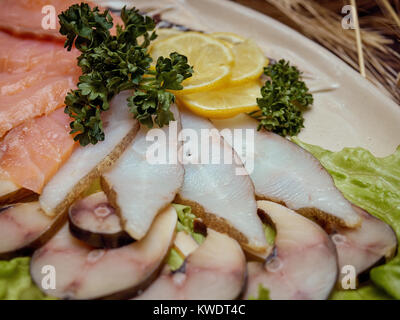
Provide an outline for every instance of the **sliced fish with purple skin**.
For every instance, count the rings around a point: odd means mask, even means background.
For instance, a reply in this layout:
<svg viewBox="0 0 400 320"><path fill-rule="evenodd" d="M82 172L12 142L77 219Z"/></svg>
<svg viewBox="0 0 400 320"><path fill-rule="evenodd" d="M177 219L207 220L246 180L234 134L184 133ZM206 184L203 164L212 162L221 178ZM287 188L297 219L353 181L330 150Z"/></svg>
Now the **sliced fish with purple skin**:
<svg viewBox="0 0 400 320"><path fill-rule="evenodd" d="M219 130L227 128L231 129L254 129L254 155L244 161L246 166L254 163L254 168L250 171L257 198L274 201L283 204L292 209L327 226L340 226L352 228L357 227L361 224L361 219L350 203L335 186L332 178L322 166L319 161L308 152L290 141L276 134L262 130L257 132L257 121L246 115L241 115L233 119L225 120L212 120ZM242 150L236 150L239 154L243 154Z"/></svg>
<svg viewBox="0 0 400 320"><path fill-rule="evenodd" d="M254 191L254 187L241 162L234 151L228 143L224 143L224 140L208 119L201 118L185 110L181 110L182 125L183 129L181 138L185 141L183 145L183 159L185 171L184 183L176 199L178 203L191 206L194 213L209 227L227 234L237 240L246 250L265 259L271 253L272 247L267 244L260 219L257 215L257 209ZM205 147L207 140L200 138L204 132L209 142L209 149ZM202 154L201 149L206 151ZM203 154L203 161L200 155Z"/></svg>
<svg viewBox="0 0 400 320"><path fill-rule="evenodd" d="M173 201L183 182L184 172L183 166L178 160L178 150L180 146L177 139L177 131L179 127L179 114L175 105L171 109L174 113L175 121L170 122L168 126L150 130L142 126L135 138L112 168L105 172L102 177L102 186L107 195L112 206L116 208L117 212L121 219L124 230L128 232L131 237L138 240L145 236L153 220L159 212ZM166 151L164 159L151 158L150 150L157 145ZM156 140L163 136L166 141L153 141L147 139L154 134L158 134Z"/></svg>
<svg viewBox="0 0 400 320"><path fill-rule="evenodd" d="M160 276L143 292L135 299L144 300L219 300L235 299L239 296L244 286L246 277L246 262L245 257L238 243L233 239L224 234L208 229L206 238L202 245L189 254L181 268L174 272L170 270L169 266L166 266Z"/></svg>
<svg viewBox="0 0 400 320"><path fill-rule="evenodd" d="M341 270L346 265L350 265L354 267L357 275L362 273L378 263L384 258L388 259L394 256L397 246L397 241L396 236L392 228L382 221L374 217L355 205L354 208L358 213L362 219L361 227L355 229L343 228L338 228L332 231L330 236L336 247L338 255L339 269Z"/></svg>
<svg viewBox="0 0 400 320"><path fill-rule="evenodd" d="M145 238L132 244L115 249L104 250L91 247L73 237L70 233L67 224L45 245L35 252L31 260L30 272L33 280L45 294L64 299L117 299L130 298L138 291L148 286L152 279L156 277L164 259L174 239L177 217L175 210L171 205L157 217ZM44 266L53 266L56 274L54 288L43 287L42 284L45 280L42 271Z"/></svg>
<svg viewBox="0 0 400 320"><path fill-rule="evenodd" d="M315 300L324 299L328 297L336 282L338 272L336 252L335 247L327 234L320 226L297 213L277 203L266 201L258 201L258 208L271 220L276 230L275 247L275 254L264 263L248 262L248 282L245 297L257 297L260 285L269 290L270 298L274 300L310 299Z"/></svg>
<svg viewBox="0 0 400 320"><path fill-rule="evenodd" d="M101 191L90 195L74 203L69 209L69 213L68 214L70 231L73 236L91 246L98 248L117 248L132 243L134 240L122 229L120 219L115 210L110 204L105 193Z"/></svg>
<svg viewBox="0 0 400 320"><path fill-rule="evenodd" d="M9 259L15 256L31 254L35 248L39 247L42 245L57 231L55 221L51 218L44 214L40 207L39 203L37 202L20 203L14 204L0 208L0 259Z"/></svg>

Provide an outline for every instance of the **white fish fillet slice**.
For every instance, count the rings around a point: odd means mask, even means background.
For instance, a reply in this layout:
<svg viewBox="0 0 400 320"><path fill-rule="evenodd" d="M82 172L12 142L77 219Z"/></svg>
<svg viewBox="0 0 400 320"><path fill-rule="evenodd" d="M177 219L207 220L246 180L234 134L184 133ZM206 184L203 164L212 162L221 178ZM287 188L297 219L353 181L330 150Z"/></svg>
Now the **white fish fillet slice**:
<svg viewBox="0 0 400 320"><path fill-rule="evenodd" d="M242 160L247 164L254 162L254 169L251 173L251 178L254 183L257 197L283 203L290 208L308 216L319 217L322 213L325 219L332 223L348 227L356 227L361 223L361 219L352 207L351 203L345 199L341 193L335 186L333 180L326 170L322 167L318 160L305 150L286 139L273 133L264 131L257 131L257 121L245 115L241 115L233 119L223 120L212 120L216 127L220 130L227 128L231 129L254 129L254 155L252 159ZM236 150L239 155L243 154L242 150Z"/></svg>
<svg viewBox="0 0 400 320"><path fill-rule="evenodd" d="M220 151L220 155L227 154L234 155L238 164L233 160L231 164L196 164L190 163L184 164L185 172L184 182L179 194L179 202L190 205L195 214L202 218L206 225L220 232L226 232L235 239L248 250L265 257L271 252L272 248L266 242L261 222L257 215L257 210L254 192L254 187L248 175L238 175L236 169L244 167L228 143L224 143L222 136L217 133L214 139L210 139L210 145ZM216 130L211 122L181 109L181 115L183 131L192 130L200 138L202 129ZM197 145L195 140L191 141L189 137L184 143L183 148L184 158L187 162L199 160L196 156L200 151L201 146Z"/></svg>
<svg viewBox="0 0 400 320"><path fill-rule="evenodd" d="M176 235L174 242L174 247L183 258L185 258L196 250L199 246L199 244L185 231L178 231Z"/></svg>
<svg viewBox="0 0 400 320"><path fill-rule="evenodd" d="M9 194L10 194L17 191L19 188L17 185L10 180L6 180L2 179L4 180L0 180L0 199L1 199ZM1 153L0 155L1 157Z"/></svg>
<svg viewBox="0 0 400 320"><path fill-rule="evenodd" d="M333 288L337 278L338 271L335 247L324 230L315 223L285 207L269 201L258 201L258 206L271 218L276 230L275 244L277 253L265 263L253 262L248 262L248 283L245 298L258 296L259 284L268 289L272 300L312 299L313 300L326 299Z"/></svg>
<svg viewBox="0 0 400 320"><path fill-rule="evenodd" d="M253 128L255 135L255 147L254 170L251 176L254 181L257 195L261 198L266 198L279 202L283 202L289 207L300 212L306 208L314 207L331 215L338 216L351 226L355 220L354 213L362 220L360 228L350 228L335 226L330 231L338 253L339 266L352 265L356 268L357 273L361 273L373 265L383 257L391 257L396 247L396 238L392 229L382 221L373 217L367 213L348 202L335 187L332 180L316 159L303 149L276 135L256 131L257 122L246 116L241 116L231 120L214 121L219 128ZM346 219L351 216L351 220Z"/></svg>
<svg viewBox="0 0 400 320"><path fill-rule="evenodd" d="M80 146L76 148L68 160L46 185L38 201L47 215L53 216L65 211L95 178L99 177L104 169L111 166L133 139L138 129L138 122L134 120L127 107L127 102L128 92L124 92L115 97L111 103L110 111L106 112L103 121L105 136L105 140L94 145Z"/></svg>
<svg viewBox="0 0 400 320"><path fill-rule="evenodd" d="M146 141L146 136L150 131L142 126L131 145L128 147L112 168L103 174L102 185L111 203L116 209L121 218L125 230L134 238L138 240L144 237L149 229L153 220L158 213L170 203L172 202L176 194L183 183L184 171L182 164L177 161L169 163L151 163L146 157L146 153L154 143L153 141ZM154 129L150 130L162 130L166 138L167 156L178 159L178 147L177 134L173 134L173 126L180 127L179 121L172 121L169 125L162 128ZM170 108L174 113L175 119L179 120L179 114L176 107Z"/></svg>

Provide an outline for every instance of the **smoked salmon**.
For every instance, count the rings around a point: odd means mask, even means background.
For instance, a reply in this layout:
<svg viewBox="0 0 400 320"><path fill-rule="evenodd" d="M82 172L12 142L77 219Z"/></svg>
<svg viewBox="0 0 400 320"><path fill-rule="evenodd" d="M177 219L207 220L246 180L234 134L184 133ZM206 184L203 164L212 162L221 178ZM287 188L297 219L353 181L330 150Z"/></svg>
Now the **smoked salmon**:
<svg viewBox="0 0 400 320"><path fill-rule="evenodd" d="M68 134L70 130L69 125L70 119L63 111L63 109L59 109L46 116L31 119L11 130L0 142L0 179L5 180L10 180L21 187L40 193L46 182L52 177L62 164L70 155L75 144L72 135Z"/></svg>
<svg viewBox="0 0 400 320"><path fill-rule="evenodd" d="M64 37L58 33L59 26L55 29L48 29L42 28L42 20L46 13L41 10L46 5L52 5L58 14L77 2L73 0L2 0L2 5L8 9L0 12L0 183L5 184L11 184L17 190L29 190L40 194L44 186L70 155L74 146L73 136L69 134L69 117L63 113L64 101L67 92L76 87L81 71L77 64L77 58L81 52L74 48L68 52L63 46Z"/></svg>
<svg viewBox="0 0 400 320"><path fill-rule="evenodd" d="M80 55L78 50L73 48L70 52L66 50L61 43L48 41L41 41L36 39L20 38L11 35L0 31L0 72L14 73L27 72L39 68L47 70L45 71L53 70L56 68L63 73L67 72L71 68L79 69L76 58Z"/></svg>
<svg viewBox="0 0 400 320"><path fill-rule="evenodd" d="M65 37L59 33L60 26L58 22L58 15L72 5L83 2L88 3L92 8L98 5L88 1L66 0L1 0L1 5L3 10L0 10L0 29L9 33L20 36L27 36L42 39L52 39L63 42L65 41ZM113 33L116 30L115 26L117 23L121 24L121 19L117 16L115 16L110 13L113 16L114 23ZM100 11L104 11L104 8L100 8Z"/></svg>
<svg viewBox="0 0 400 320"><path fill-rule="evenodd" d="M0 29L1 29L14 34L26 36L34 36L40 38L52 38L63 42L65 39L59 32L59 27L57 15L72 5L81 2L74 0L2 0L2 7L7 8L7 10L0 10ZM50 6L54 7L55 11L51 11ZM53 29L52 24L53 20L55 24ZM53 17L49 16L54 13ZM43 21L44 27L42 25Z"/></svg>
<svg viewBox="0 0 400 320"><path fill-rule="evenodd" d="M64 98L67 93L74 85L73 78L57 77L51 77L17 94L9 96L7 95L0 96L0 137L17 125L22 124L25 120L51 112L53 110L63 106Z"/></svg>
<svg viewBox="0 0 400 320"><path fill-rule="evenodd" d="M32 118L46 114L64 105L64 100L67 92L75 87L81 73L76 61L78 54L76 48L69 53L61 44L37 40L21 39L0 32L0 137L13 128Z"/></svg>

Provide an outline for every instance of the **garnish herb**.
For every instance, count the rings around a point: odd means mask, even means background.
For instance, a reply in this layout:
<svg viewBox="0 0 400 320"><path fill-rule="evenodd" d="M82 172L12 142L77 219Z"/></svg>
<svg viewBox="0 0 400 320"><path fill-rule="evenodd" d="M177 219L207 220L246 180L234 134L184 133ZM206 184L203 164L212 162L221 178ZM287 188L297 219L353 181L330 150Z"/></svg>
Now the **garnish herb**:
<svg viewBox="0 0 400 320"><path fill-rule="evenodd" d="M270 300L270 293L268 289L266 288L261 284L259 284L258 289L258 295L257 297L251 296L250 295L249 300Z"/></svg>
<svg viewBox="0 0 400 320"><path fill-rule="evenodd" d="M293 136L298 134L303 126L304 119L302 114L303 110L313 103L313 98L306 85L301 79L301 74L295 66L291 66L283 59L278 62L264 68L264 73L268 78L261 90L262 97L257 99L257 104L261 109L248 113L253 117L259 121L258 130L263 129L274 132L282 136Z"/></svg>
<svg viewBox="0 0 400 320"><path fill-rule="evenodd" d="M186 57L177 53L171 53L168 58L159 57L156 63L155 68L151 67L152 59L149 54L148 49L149 43L157 37L154 31L155 23L151 18L140 14L135 8L129 9L123 8L121 14L123 26L117 25L117 35L111 35L110 30L113 26L113 20L108 10L100 12L97 6L92 10L87 3L73 5L58 16L61 25L60 33L68 38L64 45L69 51L74 45L82 53L78 58L78 65L82 70L82 75L79 79L78 89L68 93L65 100L66 107L65 111L73 120L70 125L72 134L76 134L74 138L83 146L105 140L101 116L102 112L109 110L110 106L109 101L119 92L127 90L134 90L133 95L128 98L128 106L130 111L139 122L152 128L155 122L160 128L175 119L169 107L175 100L174 94L166 90L181 90L183 80L191 76L193 72L192 68L188 65Z"/></svg>

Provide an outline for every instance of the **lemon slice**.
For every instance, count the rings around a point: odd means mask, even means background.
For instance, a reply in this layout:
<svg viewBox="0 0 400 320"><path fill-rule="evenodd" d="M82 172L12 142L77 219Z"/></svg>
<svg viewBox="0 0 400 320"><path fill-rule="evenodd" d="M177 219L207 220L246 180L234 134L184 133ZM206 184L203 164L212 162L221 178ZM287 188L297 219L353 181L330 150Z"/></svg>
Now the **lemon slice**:
<svg viewBox="0 0 400 320"><path fill-rule="evenodd" d="M159 56L168 57L170 53L177 52L186 56L190 65L193 66L194 72L191 78L186 79L183 83L184 89L175 93L182 94L205 91L218 87L229 81L231 71L231 67L233 63L233 55L231 49L226 46L220 41L208 35L195 32L185 32L154 43L150 49L150 52L155 62Z"/></svg>
<svg viewBox="0 0 400 320"><path fill-rule="evenodd" d="M231 72L231 81L233 84L237 84L245 82L251 80L259 78L263 72L264 68L268 63L268 59L264 55L264 54L258 46L253 40L248 39L233 46L232 51L234 55L235 62Z"/></svg>
<svg viewBox="0 0 400 320"><path fill-rule="evenodd" d="M231 44L234 45L238 44L244 41L246 39L234 33L228 32L215 32L210 34L213 37Z"/></svg>
<svg viewBox="0 0 400 320"><path fill-rule="evenodd" d="M261 85L259 81L250 81L250 82L237 86L231 86L206 92L202 92L183 95L178 97L178 103L185 106L198 115L209 118L226 118L233 117L240 113L253 111L259 109L257 105L256 98L261 97L260 88L261 90Z"/></svg>
<svg viewBox="0 0 400 320"><path fill-rule="evenodd" d="M234 33L226 32L217 32L209 34L218 39L231 48L234 55L235 63L231 73L231 79L232 83L236 84L255 79L261 76L263 69L269 62L255 42L249 39L246 39Z"/></svg>

